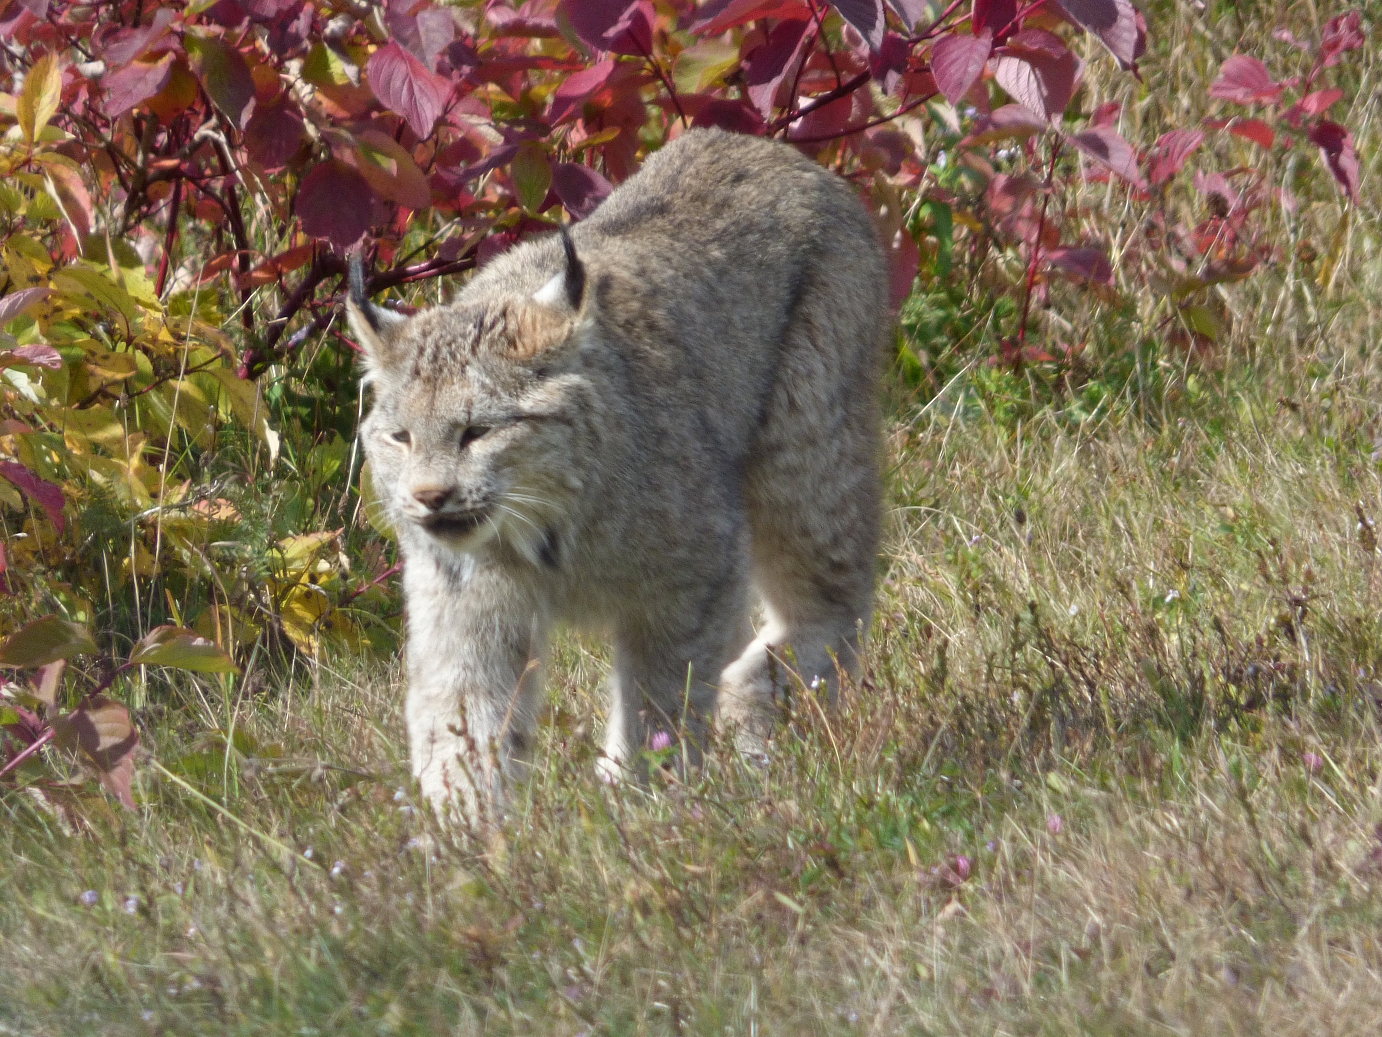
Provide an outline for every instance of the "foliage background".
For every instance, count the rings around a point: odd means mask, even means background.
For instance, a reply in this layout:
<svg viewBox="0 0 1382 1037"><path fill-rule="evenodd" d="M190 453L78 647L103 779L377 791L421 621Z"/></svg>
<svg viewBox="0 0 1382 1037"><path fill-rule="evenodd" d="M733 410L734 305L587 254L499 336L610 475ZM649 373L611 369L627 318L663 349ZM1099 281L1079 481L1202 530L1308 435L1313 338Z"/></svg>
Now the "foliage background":
<svg viewBox="0 0 1382 1037"><path fill-rule="evenodd" d="M714 5L726 28L685 5L590 5L584 29L565 6L31 2L0 10L4 49L0 479L5 634L55 614L95 639L55 680L52 723L90 706L95 688L134 708L128 811L90 781L80 747L46 748L3 779L0 1020L25 1032L604 1032L1369 1033L1378 1015L1378 626L1376 618L1379 420L1375 8L1151 3L1136 77L1099 41L1035 6ZM353 431L361 404L336 299L345 248L360 241L392 306L424 306L497 248L575 217L681 125L684 115L797 137L866 193L894 254L901 329L890 386L893 520L867 682L837 719L807 715L764 773L723 755L696 786L607 791L591 783L600 648L564 642L536 775L501 844L485 848L433 828L411 803L399 729L392 548L370 524ZM178 673L140 665L169 624L192 629L235 660L238 671ZM18 752L44 678L31 667L8 670L5 753ZM805 69L756 63L784 23L812 42ZM998 30L975 83L962 75L986 26Z"/></svg>

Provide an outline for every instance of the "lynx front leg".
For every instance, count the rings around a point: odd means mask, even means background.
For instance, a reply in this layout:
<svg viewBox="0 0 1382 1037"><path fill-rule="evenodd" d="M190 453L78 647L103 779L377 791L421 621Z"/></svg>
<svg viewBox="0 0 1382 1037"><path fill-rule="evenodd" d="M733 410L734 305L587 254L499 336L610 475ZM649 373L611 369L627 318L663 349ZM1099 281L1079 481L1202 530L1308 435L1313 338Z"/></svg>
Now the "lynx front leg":
<svg viewBox="0 0 1382 1037"><path fill-rule="evenodd" d="M495 821L503 814L505 787L522 775L532 743L540 689L541 632L530 600L502 574L469 561L410 557L404 574L408 611L408 693L405 707L412 769L424 796L443 819L456 809L473 822Z"/></svg>

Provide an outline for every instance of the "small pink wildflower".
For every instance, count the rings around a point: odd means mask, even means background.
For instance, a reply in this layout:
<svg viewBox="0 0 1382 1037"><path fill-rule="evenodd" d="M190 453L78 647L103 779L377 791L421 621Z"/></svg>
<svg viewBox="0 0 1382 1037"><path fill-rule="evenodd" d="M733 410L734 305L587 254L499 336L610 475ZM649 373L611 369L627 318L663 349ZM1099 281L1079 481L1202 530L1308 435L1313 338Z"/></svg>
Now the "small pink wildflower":
<svg viewBox="0 0 1382 1037"><path fill-rule="evenodd" d="M1302 762L1306 770L1311 774L1317 774L1321 772L1323 768L1323 760L1321 756L1314 752L1305 752L1302 757Z"/></svg>
<svg viewBox="0 0 1382 1037"><path fill-rule="evenodd" d="M671 743L671 737L669 733L665 731L658 731L653 736L651 742L651 747L652 751L657 752L663 751L670 747Z"/></svg>
<svg viewBox="0 0 1382 1037"><path fill-rule="evenodd" d="M1055 813L1050 813L1047 818L1047 827L1049 832L1053 835L1059 835L1063 829L1063 820L1059 814Z"/></svg>

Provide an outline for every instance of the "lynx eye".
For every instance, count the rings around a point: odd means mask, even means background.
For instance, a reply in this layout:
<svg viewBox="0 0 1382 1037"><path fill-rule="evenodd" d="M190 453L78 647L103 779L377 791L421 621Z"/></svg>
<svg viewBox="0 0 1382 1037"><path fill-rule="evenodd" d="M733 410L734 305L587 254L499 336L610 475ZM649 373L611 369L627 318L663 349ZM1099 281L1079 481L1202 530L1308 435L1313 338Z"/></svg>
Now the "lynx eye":
<svg viewBox="0 0 1382 1037"><path fill-rule="evenodd" d="M469 426L462 431L459 441L460 448L464 449L476 440L482 437L491 431L491 427L478 425Z"/></svg>
<svg viewBox="0 0 1382 1037"><path fill-rule="evenodd" d="M392 433L390 438L396 442L406 446L411 444L411 438L410 433L406 430L399 430Z"/></svg>

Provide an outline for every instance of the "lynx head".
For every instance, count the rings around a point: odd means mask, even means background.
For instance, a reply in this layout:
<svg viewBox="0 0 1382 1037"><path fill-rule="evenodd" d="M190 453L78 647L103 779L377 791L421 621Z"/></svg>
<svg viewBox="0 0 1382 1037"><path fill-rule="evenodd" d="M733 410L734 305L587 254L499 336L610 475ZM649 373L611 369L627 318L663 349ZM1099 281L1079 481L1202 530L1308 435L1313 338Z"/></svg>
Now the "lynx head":
<svg viewBox="0 0 1382 1037"><path fill-rule="evenodd" d="M375 485L395 526L406 539L423 538L462 552L476 552L500 540L537 565L555 565L562 524L582 484L582 456L589 457L585 439L586 383L576 367L585 295L585 272L568 235L563 230L564 268L534 295L488 293L406 318L374 306L367 298L358 259L352 263L348 313L350 325L362 348L375 403L361 430Z"/></svg>

